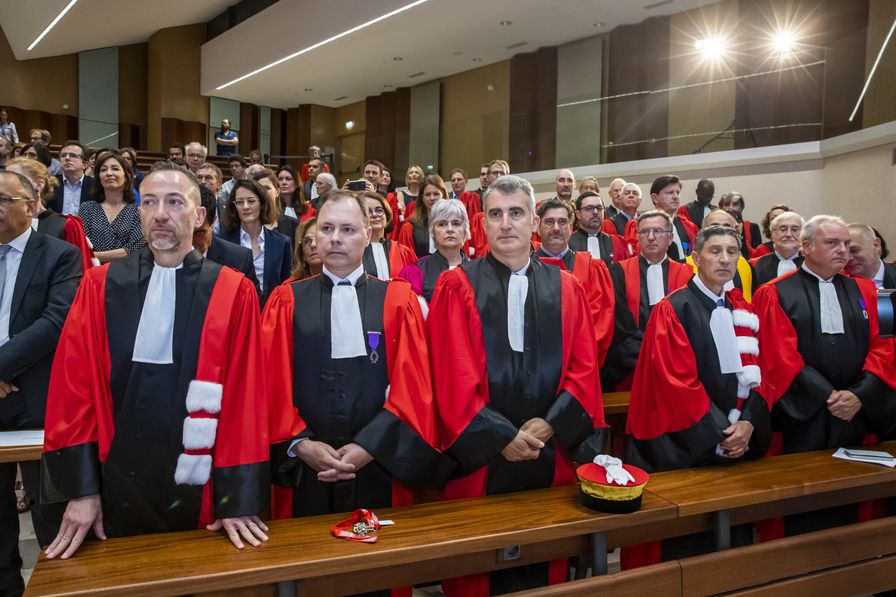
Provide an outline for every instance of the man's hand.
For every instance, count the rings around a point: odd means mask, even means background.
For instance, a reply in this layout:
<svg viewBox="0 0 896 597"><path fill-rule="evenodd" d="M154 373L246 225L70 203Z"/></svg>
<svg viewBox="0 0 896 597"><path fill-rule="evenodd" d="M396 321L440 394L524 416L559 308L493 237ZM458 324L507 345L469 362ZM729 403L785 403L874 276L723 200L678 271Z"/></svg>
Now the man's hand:
<svg viewBox="0 0 896 597"><path fill-rule="evenodd" d="M538 458L540 453L540 449L544 447L544 443L540 440L525 431L521 429L516 436L501 452L505 459L511 462L534 460Z"/></svg>
<svg viewBox="0 0 896 597"><path fill-rule="evenodd" d="M61 559L66 559L72 556L79 548L91 527L99 540L106 540L103 526L101 501L99 495L91 495L69 501L64 514L58 535L46 550L46 557L51 560L61 554Z"/></svg>
<svg viewBox="0 0 896 597"><path fill-rule="evenodd" d="M11 393L19 391L18 387L8 382L0 381L0 399L7 397Z"/></svg>
<svg viewBox="0 0 896 597"><path fill-rule="evenodd" d="M256 516L242 516L244 517L233 518L217 519L212 524L205 526L208 531L217 531L223 528L231 542L239 549L243 549L244 547L241 537L254 547L260 546L262 542L268 541L268 537L265 533L269 528Z"/></svg>
<svg viewBox="0 0 896 597"><path fill-rule="evenodd" d="M542 442L545 443L553 437L554 431L551 425L545 420L541 418L534 418L525 422L521 428L521 430L526 432Z"/></svg>
<svg viewBox="0 0 896 597"><path fill-rule="evenodd" d="M734 459L742 457L748 449L750 439L754 429L753 425L748 421L738 421L722 431L728 437L719 444L724 453L724 457Z"/></svg>
<svg viewBox="0 0 896 597"><path fill-rule="evenodd" d="M851 421L862 407L861 401L854 393L848 390L836 391L835 389L827 401L827 407L831 414L836 417L845 421Z"/></svg>
<svg viewBox="0 0 896 597"><path fill-rule="evenodd" d="M309 467L318 472L318 480L328 482L353 479L355 477L354 470L354 465L342 461L339 452L329 445L323 442L307 439L300 442L295 446L294 451Z"/></svg>
<svg viewBox="0 0 896 597"><path fill-rule="evenodd" d="M373 456L362 447L355 443L348 443L337 451L342 462L350 464L354 466L354 471L357 472L374 460Z"/></svg>

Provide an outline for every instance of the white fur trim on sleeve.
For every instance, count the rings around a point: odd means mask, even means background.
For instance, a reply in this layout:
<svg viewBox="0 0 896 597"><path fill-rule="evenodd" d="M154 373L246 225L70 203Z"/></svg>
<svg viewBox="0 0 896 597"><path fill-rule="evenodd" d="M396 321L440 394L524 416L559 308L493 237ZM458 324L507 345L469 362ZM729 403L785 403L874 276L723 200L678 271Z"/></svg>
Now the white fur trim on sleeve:
<svg viewBox="0 0 896 597"><path fill-rule="evenodd" d="M185 449L192 450L198 450L209 449L213 447L215 443L217 423L217 419L213 418L197 418L187 417L184 422L183 431L183 444Z"/></svg>
<svg viewBox="0 0 896 597"><path fill-rule="evenodd" d="M212 414L220 413L223 391L223 387L221 384L197 380L192 380L189 385L186 400L186 405L188 412L204 411Z"/></svg>
<svg viewBox="0 0 896 597"><path fill-rule="evenodd" d="M760 385L762 379L760 370L757 365L744 365L742 371L737 373L738 383L745 386L754 387Z"/></svg>
<svg viewBox="0 0 896 597"><path fill-rule="evenodd" d="M175 480L177 485L203 485L209 480L213 458L209 455L201 455L181 454L178 459L175 472Z"/></svg>
<svg viewBox="0 0 896 597"><path fill-rule="evenodd" d="M759 328L759 323L758 316L747 311L736 309L733 312L733 322L735 326L750 328L753 332L758 332Z"/></svg>
<svg viewBox="0 0 896 597"><path fill-rule="evenodd" d="M737 347L740 354L758 355L759 353L758 339L751 336L737 336Z"/></svg>

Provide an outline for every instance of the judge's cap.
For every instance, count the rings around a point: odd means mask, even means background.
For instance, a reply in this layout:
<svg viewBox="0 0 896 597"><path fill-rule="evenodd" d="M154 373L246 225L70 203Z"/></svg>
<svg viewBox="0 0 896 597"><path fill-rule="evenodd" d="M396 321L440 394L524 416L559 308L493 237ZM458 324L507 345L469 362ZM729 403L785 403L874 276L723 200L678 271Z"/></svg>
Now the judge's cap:
<svg viewBox="0 0 896 597"><path fill-rule="evenodd" d="M649 474L640 468L626 464L621 465L635 479L622 486L609 481L604 467L594 463L588 463L578 467L576 472L580 483L580 498L583 505L599 512L618 514L635 512L641 508L643 490L649 479Z"/></svg>

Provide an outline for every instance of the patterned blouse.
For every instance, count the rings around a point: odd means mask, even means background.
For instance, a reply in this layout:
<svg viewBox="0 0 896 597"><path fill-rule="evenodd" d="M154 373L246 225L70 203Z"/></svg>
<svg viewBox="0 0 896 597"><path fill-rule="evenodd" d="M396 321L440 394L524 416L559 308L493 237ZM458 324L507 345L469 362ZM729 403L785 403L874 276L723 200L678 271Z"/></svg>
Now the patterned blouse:
<svg viewBox="0 0 896 597"><path fill-rule="evenodd" d="M107 251L124 248L128 254L140 249L146 244L142 233L138 211L135 203L127 203L113 221L109 222L101 204L95 201L86 201L80 205L78 216L82 219L85 234L92 243L94 251Z"/></svg>

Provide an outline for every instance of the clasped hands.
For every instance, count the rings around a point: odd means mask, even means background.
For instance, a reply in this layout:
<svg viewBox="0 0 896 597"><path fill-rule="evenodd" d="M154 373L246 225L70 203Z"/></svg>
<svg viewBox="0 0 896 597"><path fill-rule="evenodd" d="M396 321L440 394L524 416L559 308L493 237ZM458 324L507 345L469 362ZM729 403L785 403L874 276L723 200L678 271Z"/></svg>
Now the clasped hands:
<svg viewBox="0 0 896 597"><path fill-rule="evenodd" d="M827 408L832 415L844 421L851 421L861 408L861 401L854 393L848 390L833 390L827 401Z"/></svg>
<svg viewBox="0 0 896 597"><path fill-rule="evenodd" d="M354 479L357 472L373 460L373 456L358 444L350 443L343 446L337 450L327 443L306 439L295 445L294 452L310 467L318 473L317 477L320 482L333 482Z"/></svg>
<svg viewBox="0 0 896 597"><path fill-rule="evenodd" d="M81 545L91 528L98 539L105 540L101 499L99 495L92 495L70 500L68 503L57 536L46 550L46 558L51 559L61 555L61 559L67 559L73 555ZM244 549L243 539L256 548L269 539L266 533L268 527L256 516L243 516L241 517L218 519L205 528L210 531L217 531L223 528L231 542L239 549Z"/></svg>
<svg viewBox="0 0 896 597"><path fill-rule="evenodd" d="M518 432L516 436L501 452L505 459L512 462L534 460L539 457L540 451L554 434L552 426L542 418L534 418L525 422Z"/></svg>
<svg viewBox="0 0 896 597"><path fill-rule="evenodd" d="M722 456L726 458L734 459L742 457L749 448L749 444L754 428L751 422L740 420L723 429L723 433L727 436L726 439L719 443L719 447L722 451Z"/></svg>

